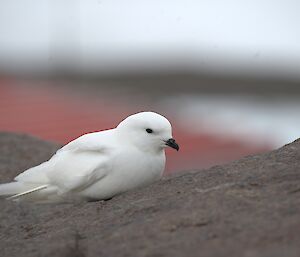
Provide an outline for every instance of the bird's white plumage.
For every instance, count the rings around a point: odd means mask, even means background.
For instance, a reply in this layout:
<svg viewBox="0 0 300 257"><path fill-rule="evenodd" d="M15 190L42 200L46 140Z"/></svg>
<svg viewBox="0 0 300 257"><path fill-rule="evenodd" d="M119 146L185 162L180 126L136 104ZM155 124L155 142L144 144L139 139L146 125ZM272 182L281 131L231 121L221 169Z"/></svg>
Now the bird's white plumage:
<svg viewBox="0 0 300 257"><path fill-rule="evenodd" d="M149 184L161 177L165 166L165 156L164 147L166 146L165 142L172 137L171 125L167 119L160 115L152 112L143 112L130 116L121 122L116 128L99 132L84 135L64 146L49 160L35 167L28 169L16 177L14 182L0 185L0 195L10 196L14 199L34 201L37 202L62 202L72 200L93 200L108 199L114 196L130 189ZM148 127L154 132L149 134L146 130Z"/></svg>

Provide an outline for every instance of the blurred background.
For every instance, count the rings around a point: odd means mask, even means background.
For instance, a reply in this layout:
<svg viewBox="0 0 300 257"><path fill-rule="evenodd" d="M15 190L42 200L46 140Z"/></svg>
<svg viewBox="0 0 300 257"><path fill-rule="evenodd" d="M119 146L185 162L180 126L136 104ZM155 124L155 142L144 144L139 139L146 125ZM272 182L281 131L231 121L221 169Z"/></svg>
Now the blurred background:
<svg viewBox="0 0 300 257"><path fill-rule="evenodd" d="M135 0L120 1L113 0L0 0L0 130L27 133L63 144L85 133L114 127L120 120L133 113L145 110L155 111L168 117L174 128L174 136L181 146L179 154L169 150L167 172L203 168L279 147L300 137L300 32L300 2L296 0L227 0L223 1L173 0L157 1Z"/></svg>

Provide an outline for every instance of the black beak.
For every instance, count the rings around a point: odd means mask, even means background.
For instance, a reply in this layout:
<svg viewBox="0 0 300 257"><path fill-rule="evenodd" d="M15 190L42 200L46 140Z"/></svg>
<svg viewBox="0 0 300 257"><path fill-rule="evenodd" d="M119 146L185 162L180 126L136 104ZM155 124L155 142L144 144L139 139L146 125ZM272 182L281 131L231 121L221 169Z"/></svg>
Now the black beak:
<svg viewBox="0 0 300 257"><path fill-rule="evenodd" d="M175 139L172 138L166 141L166 145L177 150L178 151L179 150L179 146L176 142Z"/></svg>

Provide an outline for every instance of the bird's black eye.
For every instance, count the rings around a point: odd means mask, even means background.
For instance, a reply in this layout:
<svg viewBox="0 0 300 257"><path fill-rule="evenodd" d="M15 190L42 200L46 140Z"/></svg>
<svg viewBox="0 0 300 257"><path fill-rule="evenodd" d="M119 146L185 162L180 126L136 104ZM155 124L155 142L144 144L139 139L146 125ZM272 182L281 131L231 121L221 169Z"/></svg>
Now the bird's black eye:
<svg viewBox="0 0 300 257"><path fill-rule="evenodd" d="M153 133L153 130L149 128L147 128L146 131L148 133Z"/></svg>

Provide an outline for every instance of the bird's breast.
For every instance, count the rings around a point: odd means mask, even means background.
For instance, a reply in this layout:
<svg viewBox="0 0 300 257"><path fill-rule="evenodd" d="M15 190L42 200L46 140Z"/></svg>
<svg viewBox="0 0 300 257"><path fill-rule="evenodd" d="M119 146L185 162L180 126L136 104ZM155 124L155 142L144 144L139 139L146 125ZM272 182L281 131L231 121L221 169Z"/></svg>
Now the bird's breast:
<svg viewBox="0 0 300 257"><path fill-rule="evenodd" d="M115 165L114 170L117 176L123 179L124 183L129 186L141 186L152 182L159 179L161 177L165 167L165 156L164 152L157 154L148 154L143 152L141 153L136 153L132 155L129 153L125 153L123 157L119 156L116 161Z"/></svg>
<svg viewBox="0 0 300 257"><path fill-rule="evenodd" d="M111 156L111 161L110 170L108 174L102 179L94 184L92 186L85 190L84 195L90 198L97 199L107 199L124 192L135 188L144 186L148 185L161 178L165 167L165 155L163 151L161 154L148 154L131 150L133 151L116 152L115 156Z"/></svg>

